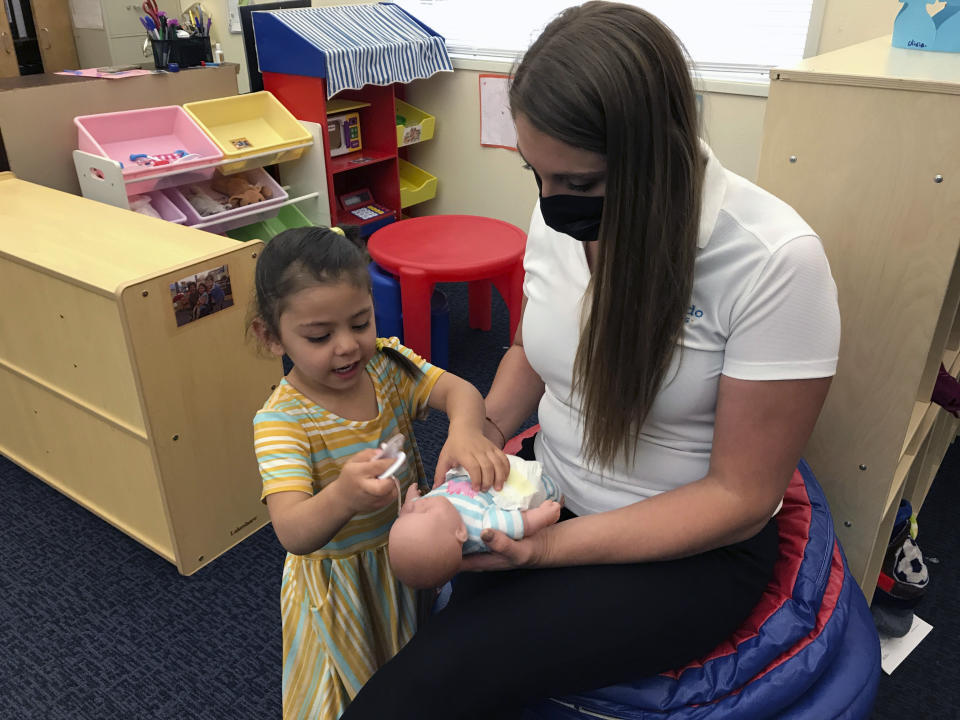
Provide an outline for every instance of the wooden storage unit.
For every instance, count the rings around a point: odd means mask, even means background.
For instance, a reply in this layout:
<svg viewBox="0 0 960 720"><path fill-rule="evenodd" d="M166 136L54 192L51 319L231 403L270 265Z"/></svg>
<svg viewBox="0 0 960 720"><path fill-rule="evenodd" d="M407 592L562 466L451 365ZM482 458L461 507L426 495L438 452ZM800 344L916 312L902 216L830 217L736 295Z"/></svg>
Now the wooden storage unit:
<svg viewBox="0 0 960 720"><path fill-rule="evenodd" d="M867 596L871 597L900 499L906 496L917 512L960 422L929 400L941 361L955 377L960 371L960 319L960 258L960 55L911 51L891 47L889 36L805 60L794 68L772 70L758 183L792 205L822 237L838 288L842 325L839 369L805 455L828 496L850 567Z"/></svg>
<svg viewBox="0 0 960 720"><path fill-rule="evenodd" d="M260 241L243 243L141 215L16 179L11 173L0 173L0 301L0 395L5 401L0 420L0 452L190 574L267 523L266 507L259 501L260 479L252 447L252 419L283 371L277 361L259 356L245 340L244 323ZM178 327L171 296L171 282L227 265L233 305Z"/></svg>

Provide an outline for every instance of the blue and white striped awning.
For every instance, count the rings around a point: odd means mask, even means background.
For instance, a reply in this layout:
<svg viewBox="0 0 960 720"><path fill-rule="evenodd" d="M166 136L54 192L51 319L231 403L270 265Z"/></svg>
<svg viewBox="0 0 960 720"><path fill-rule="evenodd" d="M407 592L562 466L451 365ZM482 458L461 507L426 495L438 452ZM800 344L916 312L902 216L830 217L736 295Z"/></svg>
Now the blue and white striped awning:
<svg viewBox="0 0 960 720"><path fill-rule="evenodd" d="M361 89L365 84L384 85L429 77L438 72L453 70L443 38L392 2L367 5L324 7L252 12L260 71L325 77L328 98L345 89Z"/></svg>

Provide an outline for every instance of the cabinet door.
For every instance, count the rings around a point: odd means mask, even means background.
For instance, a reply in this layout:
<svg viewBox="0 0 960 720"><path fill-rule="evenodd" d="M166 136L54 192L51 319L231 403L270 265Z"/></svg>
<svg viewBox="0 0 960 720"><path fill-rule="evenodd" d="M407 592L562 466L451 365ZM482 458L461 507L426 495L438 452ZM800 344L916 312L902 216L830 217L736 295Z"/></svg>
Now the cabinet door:
<svg viewBox="0 0 960 720"><path fill-rule="evenodd" d="M67 0L30 0L45 73L49 73L78 68L79 64L71 21L71 13Z"/></svg>
<svg viewBox="0 0 960 720"><path fill-rule="evenodd" d="M0 77L14 77L19 76L19 67L8 19L6 13L6 4L0 1Z"/></svg>
<svg viewBox="0 0 960 720"><path fill-rule="evenodd" d="M111 60L113 65L123 65L127 64L144 65L148 69L153 68L153 55L148 46L147 55L143 55L143 45L146 38L142 35L110 39Z"/></svg>

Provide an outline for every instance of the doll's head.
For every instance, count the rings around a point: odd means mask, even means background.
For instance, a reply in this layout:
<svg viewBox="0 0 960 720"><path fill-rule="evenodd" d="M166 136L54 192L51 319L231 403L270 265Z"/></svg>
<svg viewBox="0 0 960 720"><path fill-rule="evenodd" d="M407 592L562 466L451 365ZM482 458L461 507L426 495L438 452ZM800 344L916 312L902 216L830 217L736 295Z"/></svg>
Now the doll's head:
<svg viewBox="0 0 960 720"><path fill-rule="evenodd" d="M390 565L396 577L407 586L417 589L437 588L443 585L457 573L462 559L462 547L467 538L467 529L458 511L446 498L434 495L422 498L408 496L403 507L390 532L388 545Z"/></svg>

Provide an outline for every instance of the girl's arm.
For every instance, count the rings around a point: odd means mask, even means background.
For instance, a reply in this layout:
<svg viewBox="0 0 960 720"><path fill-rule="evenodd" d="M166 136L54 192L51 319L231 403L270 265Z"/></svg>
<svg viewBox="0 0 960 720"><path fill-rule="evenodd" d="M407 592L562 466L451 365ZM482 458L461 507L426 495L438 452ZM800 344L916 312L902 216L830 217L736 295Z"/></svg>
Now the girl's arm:
<svg viewBox="0 0 960 720"><path fill-rule="evenodd" d="M536 409L544 392L544 382L528 362L522 340L522 325L527 301L525 296L522 302L520 319L513 343L502 359L485 402L486 414L495 425L485 422L484 432L489 439L499 447L513 436L521 425Z"/></svg>
<svg viewBox="0 0 960 720"><path fill-rule="evenodd" d="M614 511L584 516L550 526L531 537L516 542L499 532L485 531L483 538L493 552L469 555L461 569L476 570L526 566L544 567L588 564L646 562L690 556L752 537L768 522L783 495L825 400L831 378L778 381L747 381L720 376L714 440L709 473L698 481Z"/></svg>
<svg viewBox="0 0 960 720"><path fill-rule="evenodd" d="M266 501L270 518L279 541L288 552L301 555L311 553L323 547L358 513L375 511L396 500L396 488L393 478L376 477L387 470L392 462L390 458L371 460L377 450L369 449L355 454L345 463L338 479L314 495L297 491L277 492L267 496Z"/></svg>
<svg viewBox="0 0 960 720"><path fill-rule="evenodd" d="M427 401L431 408L443 410L450 420L448 437L439 455L434 480L434 487L442 483L447 470L457 465L462 465L469 475L474 488L485 490L492 486L500 490L509 473L509 463L502 451L484 435L485 414L483 397L473 385L449 372L445 372L436 382Z"/></svg>

